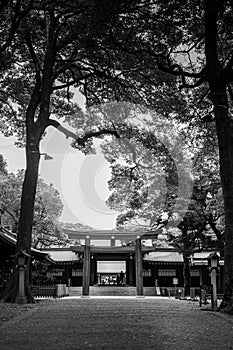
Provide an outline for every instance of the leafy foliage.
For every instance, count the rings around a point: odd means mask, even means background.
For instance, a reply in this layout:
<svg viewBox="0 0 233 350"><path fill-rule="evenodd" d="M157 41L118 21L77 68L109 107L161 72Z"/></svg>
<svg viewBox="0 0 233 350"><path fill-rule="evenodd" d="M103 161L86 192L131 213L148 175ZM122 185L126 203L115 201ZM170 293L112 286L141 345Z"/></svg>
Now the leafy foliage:
<svg viewBox="0 0 233 350"><path fill-rule="evenodd" d="M52 184L48 185L45 183L43 179L39 178L36 195L35 204L35 208L32 231L33 243L32 242L34 248L39 248L52 245L62 245L66 244L67 240L60 227L58 220L62 212L63 206L59 193L53 186ZM4 171L0 176L1 212L1 224L4 226L10 226L14 232L18 233L19 218L21 199L22 186L24 177L24 170L19 170L16 174L12 173L8 174L5 168L7 162L1 162L1 167L3 167Z"/></svg>

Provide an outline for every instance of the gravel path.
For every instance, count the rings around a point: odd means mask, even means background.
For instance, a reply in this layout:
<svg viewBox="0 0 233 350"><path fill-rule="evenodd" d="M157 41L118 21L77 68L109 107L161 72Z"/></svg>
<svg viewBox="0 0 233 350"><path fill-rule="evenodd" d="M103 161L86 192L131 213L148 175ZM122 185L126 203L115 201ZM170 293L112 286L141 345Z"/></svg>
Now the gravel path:
<svg viewBox="0 0 233 350"><path fill-rule="evenodd" d="M233 317L199 308L198 303L166 298L127 298L123 299L109 298L88 298L63 299L31 305L16 307L16 313L10 318L0 321L0 350L54 350L103 349L110 350L114 349L125 350L137 349L144 350L150 349L169 350L203 350L214 349L218 350L233 349ZM0 304L0 310L6 306Z"/></svg>

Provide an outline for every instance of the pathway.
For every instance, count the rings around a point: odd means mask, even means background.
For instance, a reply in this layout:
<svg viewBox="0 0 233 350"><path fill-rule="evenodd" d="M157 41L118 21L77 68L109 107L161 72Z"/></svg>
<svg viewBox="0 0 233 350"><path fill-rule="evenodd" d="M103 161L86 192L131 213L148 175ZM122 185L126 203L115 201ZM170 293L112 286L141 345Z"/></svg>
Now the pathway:
<svg viewBox="0 0 233 350"><path fill-rule="evenodd" d="M197 302L182 301L174 299L153 297L143 298L126 298L66 298L42 303L38 305L26 306L21 306L25 312L1 324L0 329L0 350L69 350L94 349L145 350L149 349L170 350L186 349L191 350L218 350L233 349L233 317L205 310L200 310Z"/></svg>

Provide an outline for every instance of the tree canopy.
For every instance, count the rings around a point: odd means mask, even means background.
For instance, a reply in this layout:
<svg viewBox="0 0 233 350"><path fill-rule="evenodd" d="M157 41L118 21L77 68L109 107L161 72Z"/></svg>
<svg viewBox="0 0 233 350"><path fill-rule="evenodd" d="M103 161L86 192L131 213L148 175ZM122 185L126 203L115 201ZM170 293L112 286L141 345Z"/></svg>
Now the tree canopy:
<svg viewBox="0 0 233 350"><path fill-rule="evenodd" d="M193 253L204 248L217 248L217 230L212 230L219 222L219 218L215 213L220 213L221 199L218 194L221 189L216 144L215 139L209 137L208 147L205 147L205 140L199 137L201 130L196 125L196 131L192 130L193 136L190 140L190 134L186 129L186 125L167 119L149 110L143 114L136 106L131 106L133 113L131 121L129 117L129 107L127 111L127 121L124 125L124 131L121 131L121 139L104 141L102 147L106 158L111 164L112 176L109 182L110 196L107 203L111 208L119 212L116 223L119 229L142 230L150 230L163 227L163 231L153 243L155 247L173 245L183 254L184 262L185 296L190 294L190 274L189 270L190 258ZM103 113L111 108L102 106Z"/></svg>

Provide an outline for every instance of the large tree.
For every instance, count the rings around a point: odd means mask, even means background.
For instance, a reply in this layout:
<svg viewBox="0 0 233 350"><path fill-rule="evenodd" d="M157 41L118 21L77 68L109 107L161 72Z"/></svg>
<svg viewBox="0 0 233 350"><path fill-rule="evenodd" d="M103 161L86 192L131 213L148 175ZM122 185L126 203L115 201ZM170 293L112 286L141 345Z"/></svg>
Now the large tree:
<svg viewBox="0 0 233 350"><path fill-rule="evenodd" d="M94 129L90 129L90 114L83 114L78 105L74 103L73 94L70 90L72 86L78 88L85 96L88 104L99 103L106 100L125 98L136 101L145 101L154 89L150 81L141 77L137 78L136 72L140 72L140 61L137 62L137 69L131 69L134 59L124 58L118 48L113 48L108 34L118 18L124 29L125 15L130 15L131 11L140 11L141 5L134 1L86 1L71 1L57 0L52 2L48 0L38 1L33 1L16 2L20 7L14 7L15 3L10 3L3 12L5 22L8 27L12 27L15 12L19 11L22 15L14 28L7 48L12 49L12 58L6 66L0 82L3 103L1 107L2 119L1 129L5 135L17 134L19 145L25 145L26 155L26 170L22 193L18 235L16 252L23 251L30 255L31 239L31 230L33 221L34 205L40 155L40 142L46 130L50 126L54 127L64 133L66 137L72 137L75 145L79 148L91 146L89 140L94 136L98 137L105 134L119 135L109 120L104 124L97 123ZM18 293L17 278L17 269L9 285L5 300L14 301ZM76 134L61 126L55 117L62 117L78 130ZM28 301L33 301L27 283L26 290ZM160 74L159 81L163 81L164 74ZM166 79L172 82L176 80L172 77Z"/></svg>
<svg viewBox="0 0 233 350"><path fill-rule="evenodd" d="M14 28L5 51L11 50L11 55L0 80L1 92L1 114L2 118L1 129L6 136L16 134L18 138L18 145L25 145L26 155L26 169L22 192L18 234L16 252L23 251L30 254L33 217L35 196L40 156L40 142L48 127L54 127L69 137L74 138L74 143L79 149L85 147L89 149L91 144L89 140L93 137L109 134L119 137L118 133L109 120L104 124L97 123L94 128L90 129L91 114L84 114L74 100L70 87L78 88L85 95L88 104L99 103L105 100L124 98L143 101L153 89L151 82L143 78L138 79L137 85L135 85L136 78L131 75L131 62L122 56L118 48L113 48L107 34L111 31L118 17L124 28L124 19L125 15L140 9L141 5L134 1L70 1L58 0L28 1L11 2L3 9L2 16L5 22L2 31L7 35L5 30L6 26ZM17 271L15 268L13 277L9 284L5 299L14 302L18 292ZM74 133L61 126L57 118L64 117L78 132ZM33 301L26 278L26 292L29 302ZM14 25L15 12L20 13L20 20ZM133 68L133 72L140 71L139 61L137 69ZM173 77L169 81L175 81Z"/></svg>
<svg viewBox="0 0 233 350"><path fill-rule="evenodd" d="M116 130L111 127L99 129L90 130L80 109L72 100L73 95L68 88L72 86L81 87L86 90L87 79L113 79L112 73L107 71L107 67L103 60L105 53L101 45L101 33L105 25L110 25L116 13L122 11L121 4L117 5L113 2L73 1L45 1L31 2L32 6L29 12L24 16L12 40L15 50L14 62L5 72L1 80L1 87L5 102L2 106L2 130L6 135L17 134L19 143L24 144L26 152L26 169L22 192L16 253L20 251L30 254L32 239L32 229L36 188L37 184L40 155L40 142L47 128L52 126L64 133L66 137L72 137L77 145L84 147L90 138L104 134L112 134L118 137ZM18 294L17 270L16 268L8 287L5 300L14 302ZM65 116L67 121L76 116L75 126L79 130L79 134L73 133L60 125L58 121L51 117L55 115L58 117ZM26 291L28 302L33 301L28 285L28 278L26 278ZM98 55L94 55L98 50Z"/></svg>
<svg viewBox="0 0 233 350"><path fill-rule="evenodd" d="M172 68L170 57L167 61L167 64L160 62L160 68L173 74L177 74L183 79L183 88L194 88L203 85L208 89L208 97L212 104L219 146L220 170L223 192L225 212L225 252L224 257L225 261L224 276L224 295L220 308L228 312L232 312L233 304L233 258L232 254L233 246L233 235L232 231L233 219L233 164L232 159L233 147L231 109L232 101L231 84L233 80L232 70L233 60L231 43L232 33L232 26L233 6L231 1L205 0L203 6L199 6L200 11L198 16L201 23L200 32L196 39L199 40L199 47L203 48L202 53L205 59L200 67L194 71L190 65L187 71L180 65L176 68ZM203 38L203 45L200 44L201 40L201 34ZM187 81L191 76L192 82ZM189 33L193 33L186 28Z"/></svg>
<svg viewBox="0 0 233 350"><path fill-rule="evenodd" d="M123 32L120 21L109 34L115 46L125 51L127 55L134 57L135 61L141 60L141 75L145 78L150 79L151 83L156 85L158 90L163 91L162 86L158 86L155 82L157 75L161 72L169 74L177 79L182 94L186 93L188 109L183 110L183 117L179 113L178 118L199 116L203 121L207 120L215 122L215 131L218 141L220 165L220 172L223 191L225 218L225 253L224 296L220 308L228 312L232 312L233 304L233 236L232 232L233 218L233 168L232 155L233 149L232 126L232 84L233 78L232 29L233 7L232 0L214 0L192 1L186 0L168 1L157 0L147 3L141 2L141 10L133 13L125 19L125 28ZM153 96L149 102L152 106L157 107ZM207 113L209 118L204 118ZM191 88L193 92L189 95ZM191 95L195 96L194 101Z"/></svg>

